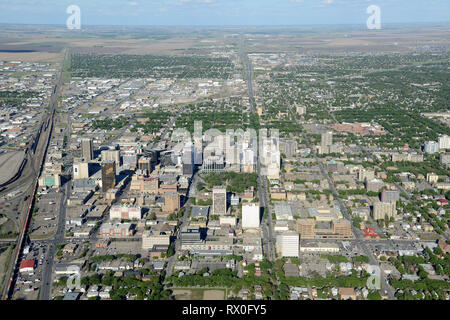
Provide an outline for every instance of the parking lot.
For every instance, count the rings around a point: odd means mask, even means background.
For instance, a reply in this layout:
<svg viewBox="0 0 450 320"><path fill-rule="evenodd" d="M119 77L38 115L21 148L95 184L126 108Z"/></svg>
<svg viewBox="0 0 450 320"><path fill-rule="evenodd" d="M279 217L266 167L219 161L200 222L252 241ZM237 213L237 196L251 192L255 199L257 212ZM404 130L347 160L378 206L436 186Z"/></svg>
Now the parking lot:
<svg viewBox="0 0 450 320"><path fill-rule="evenodd" d="M55 234L57 227L57 218L59 213L60 203L62 197L61 193L52 192L40 196L36 206L36 211L33 217L31 228L31 239L44 239L49 237Z"/></svg>
<svg viewBox="0 0 450 320"><path fill-rule="evenodd" d="M139 254L145 258L148 254L148 250L142 250L142 241L112 241L107 248L95 248L95 252L94 255L103 255L126 254Z"/></svg>
<svg viewBox="0 0 450 320"><path fill-rule="evenodd" d="M209 260L193 260L192 262L191 271L194 272L198 271L202 269L207 268L211 272L215 270L222 269L226 268L226 262L222 262L215 260L207 259Z"/></svg>
<svg viewBox="0 0 450 320"><path fill-rule="evenodd" d="M33 272L20 272L17 279L15 288L14 297L15 299L30 300L34 300L38 298L38 294L41 284L42 274L44 266L48 264L47 257L48 245L46 244L31 243L31 245L25 248L24 255L22 260L35 260L35 267Z"/></svg>

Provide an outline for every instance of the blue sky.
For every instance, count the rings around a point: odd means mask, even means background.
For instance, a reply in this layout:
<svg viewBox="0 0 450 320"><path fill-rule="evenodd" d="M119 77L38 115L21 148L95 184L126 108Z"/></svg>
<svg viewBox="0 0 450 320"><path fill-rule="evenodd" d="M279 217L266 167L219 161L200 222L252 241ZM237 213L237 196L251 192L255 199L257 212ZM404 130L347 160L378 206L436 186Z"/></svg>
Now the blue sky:
<svg viewBox="0 0 450 320"><path fill-rule="evenodd" d="M370 5L375 4L381 8L381 23L450 22L450 0L0 0L0 23L39 24L64 24L69 16L66 12L66 8L70 5L78 5L81 10L81 19L82 25L193 25L197 26L208 25L295 25L330 24L360 24L365 25L368 15L365 9Z"/></svg>

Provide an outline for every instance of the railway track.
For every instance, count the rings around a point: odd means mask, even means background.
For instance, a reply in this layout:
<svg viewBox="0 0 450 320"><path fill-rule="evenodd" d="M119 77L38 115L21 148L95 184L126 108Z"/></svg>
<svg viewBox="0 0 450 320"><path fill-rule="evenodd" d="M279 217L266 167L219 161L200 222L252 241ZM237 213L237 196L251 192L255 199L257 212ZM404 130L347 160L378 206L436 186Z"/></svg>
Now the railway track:
<svg viewBox="0 0 450 320"><path fill-rule="evenodd" d="M66 51L64 60L58 81L53 90L50 102L51 110L50 114L45 118L43 120L39 131L33 145L34 151L32 160L30 161L30 165L34 173L33 187L30 198L23 227L20 231L19 238L17 241L17 250L15 253L13 266L9 278L8 284L4 290L3 296L5 300L11 299L14 293L15 284L23 256L23 249L28 238L28 228L29 228L35 204L37 190L39 185L38 181L44 167L45 160L53 131L55 111L56 110L58 93L62 83L63 67L67 58L67 53ZM45 137L45 138L42 142L41 148L39 148L40 140Z"/></svg>

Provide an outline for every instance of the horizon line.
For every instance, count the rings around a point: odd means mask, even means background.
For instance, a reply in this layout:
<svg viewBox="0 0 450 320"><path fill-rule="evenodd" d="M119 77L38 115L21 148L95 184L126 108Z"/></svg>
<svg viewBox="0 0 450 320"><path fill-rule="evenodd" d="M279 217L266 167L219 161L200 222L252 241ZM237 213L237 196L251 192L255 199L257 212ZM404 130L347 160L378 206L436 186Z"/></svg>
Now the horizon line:
<svg viewBox="0 0 450 320"><path fill-rule="evenodd" d="M332 27L347 26L367 26L363 23L350 23L328 24L322 24L318 23L316 24L288 24L284 25L280 24L268 25L259 24L251 25L224 25L177 25L173 24L161 25L134 25L126 24L128 25L112 24L108 25L102 24L82 24L82 26L93 27L180 27L184 28L201 27L217 28L218 27L226 28L247 27L317 27L327 27L334 26ZM416 24L417 25L450 25L450 21L434 21L432 22L388 22L382 23L382 26L410 25ZM0 26L46 26L61 27L65 28L67 26L65 24L43 23L6 23L0 22Z"/></svg>

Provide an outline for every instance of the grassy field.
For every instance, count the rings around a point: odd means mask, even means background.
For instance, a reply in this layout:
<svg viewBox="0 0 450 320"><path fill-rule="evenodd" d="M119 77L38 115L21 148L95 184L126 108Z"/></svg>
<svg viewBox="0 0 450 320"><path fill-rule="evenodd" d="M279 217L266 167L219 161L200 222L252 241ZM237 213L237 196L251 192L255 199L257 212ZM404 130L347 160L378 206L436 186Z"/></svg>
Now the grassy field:
<svg viewBox="0 0 450 320"><path fill-rule="evenodd" d="M69 71L71 67L71 56L70 53L65 61L65 66L64 64L62 79L63 83L65 83L70 82L71 78L71 72Z"/></svg>
<svg viewBox="0 0 450 320"><path fill-rule="evenodd" d="M17 230L14 221L5 217L5 216L0 215L0 238L7 239L11 239L15 238L17 234Z"/></svg>
<svg viewBox="0 0 450 320"><path fill-rule="evenodd" d="M437 234L435 233L420 233L419 236L421 240L438 240L442 238Z"/></svg>
<svg viewBox="0 0 450 320"><path fill-rule="evenodd" d="M5 283L6 273L8 265L9 265L14 246L10 245L12 246L5 247L1 247L0 250L0 280L1 280L0 284L0 288L2 288Z"/></svg>
<svg viewBox="0 0 450 320"><path fill-rule="evenodd" d="M47 234L41 234L35 235L37 234L31 234L30 237L31 240L44 240L53 237L55 235L56 231L53 231Z"/></svg>

